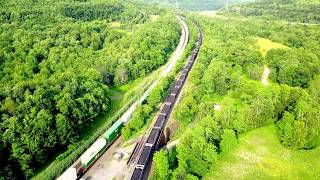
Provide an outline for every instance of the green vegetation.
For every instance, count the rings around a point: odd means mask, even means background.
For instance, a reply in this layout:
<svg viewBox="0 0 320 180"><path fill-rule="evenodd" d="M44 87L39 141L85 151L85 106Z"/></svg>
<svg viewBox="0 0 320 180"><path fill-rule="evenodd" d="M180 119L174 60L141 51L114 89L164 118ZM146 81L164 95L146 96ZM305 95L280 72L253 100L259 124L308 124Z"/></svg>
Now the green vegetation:
<svg viewBox="0 0 320 180"><path fill-rule="evenodd" d="M166 96L169 88L175 77L171 74L162 79L159 83L150 93L150 94L142 104L138 106L136 110L133 114L131 119L127 125L122 130L122 134L124 139L127 140L133 135L137 133L138 132L140 132L143 127L147 127L146 125L150 124L152 119L153 119L153 114L158 111L160 107L159 105L163 100Z"/></svg>
<svg viewBox="0 0 320 180"><path fill-rule="evenodd" d="M216 163L216 169L212 173L208 174L206 179L261 179L316 179L320 178L320 164L318 160L320 153L320 148L312 150L300 150L296 151L288 149L282 146L276 135L276 127L273 125L256 129L247 133L239 135L239 146L223 157Z"/></svg>
<svg viewBox="0 0 320 180"><path fill-rule="evenodd" d="M257 44L260 48L260 52L263 56L264 57L265 57L268 51L272 49L280 49L287 48L287 47L281 44L270 41L272 40L261 38L257 38Z"/></svg>
<svg viewBox="0 0 320 180"><path fill-rule="evenodd" d="M261 17L265 19L272 20L282 20L291 22L306 23L313 23L320 24L320 16L318 12L320 11L320 4L318 0L307 0L309 1L303 0L260 0L262 1L253 2L248 4L242 5L237 5L230 8L230 13L233 15L239 15L247 17Z"/></svg>
<svg viewBox="0 0 320 180"><path fill-rule="evenodd" d="M124 96L129 104L122 104L118 102L123 96L112 89L116 86L124 85L136 79L144 77L165 63L178 42L180 29L178 22L167 12L154 7L140 6L127 2L113 1L86 1L82 2L56 1L49 0L43 1L15 1L4 0L0 6L0 20L1 24L0 33L0 109L1 155L1 162L5 162L1 168L0 176L10 178L30 178L46 163L57 156L61 152L65 152L58 156L58 160L65 159L49 170L44 177L50 179L57 175L74 160L97 138L98 134L88 137L93 132L102 133L114 120L131 102L134 94ZM115 116L103 116L97 118L103 112L114 112ZM118 111L113 111L121 105L125 107ZM157 20L151 19L152 15L158 15ZM99 124L104 126L95 130ZM97 124L90 126L93 120Z"/></svg>
<svg viewBox="0 0 320 180"><path fill-rule="evenodd" d="M203 11L207 10L211 11L220 9L224 7L225 5L225 0L137 0L147 3L157 4L175 7L192 11ZM229 0L229 3L236 3L252 1L253 0Z"/></svg>
<svg viewBox="0 0 320 180"><path fill-rule="evenodd" d="M185 64L185 59L190 55L193 48L195 44L197 37L197 31L195 27L190 20L187 20L190 36L189 41L182 57L178 60L176 65L172 72L164 78L160 80L158 85L152 90L147 98L142 104L138 106L136 111L133 114L132 118L128 124L122 130L123 139L127 140L144 131L149 126L153 119L156 113L160 109L161 103L165 98L170 87L174 81L177 74Z"/></svg>
<svg viewBox="0 0 320 180"><path fill-rule="evenodd" d="M188 86L184 91L184 95L179 104L174 110L174 119L179 129L173 133L174 139L181 138L176 150L177 154L174 159L175 164L164 167L156 168L160 161L169 160L168 154L155 155L155 178L166 177L165 179L192 179L237 178L273 178L274 176L282 178L292 178L297 176L307 178L319 174L312 170L304 172L319 154L320 140L320 105L319 96L320 70L320 49L319 42L320 26L313 26L285 23L281 21L267 21L263 18L245 18L231 15L226 17L217 16L212 18L195 16L204 32L204 41L200 51L199 57L190 75ZM255 129L266 126L272 126L272 135L266 135L273 139L265 144L253 144L248 141L248 151L256 150L251 159L242 163L239 158L228 161L234 153L245 146L241 138ZM273 144L280 152L289 151L295 158L282 162L277 152L271 160ZM261 83L262 70L265 65L272 71L269 77L271 82L268 86ZM266 160L257 165L254 158L264 153ZM251 141L261 142L264 137L260 136ZM291 169L285 172L280 170L282 166L284 170L287 164ZM301 166L293 167L300 161L304 162ZM237 168L243 165L239 175ZM223 165L226 160L229 164ZM230 172L230 176L224 175ZM315 168L319 168L317 163ZM230 165L233 169L228 169Z"/></svg>

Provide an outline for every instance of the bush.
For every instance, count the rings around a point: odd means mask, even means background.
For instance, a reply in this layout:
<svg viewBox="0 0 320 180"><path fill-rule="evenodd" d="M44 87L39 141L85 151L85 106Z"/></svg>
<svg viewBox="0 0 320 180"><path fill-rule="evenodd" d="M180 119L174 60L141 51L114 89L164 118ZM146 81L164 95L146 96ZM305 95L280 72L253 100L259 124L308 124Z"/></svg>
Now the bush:
<svg viewBox="0 0 320 180"><path fill-rule="evenodd" d="M220 143L220 150L221 154L226 154L230 152L234 149L236 148L237 144L238 144L236 135L234 131L230 129L225 129L223 133L221 142Z"/></svg>

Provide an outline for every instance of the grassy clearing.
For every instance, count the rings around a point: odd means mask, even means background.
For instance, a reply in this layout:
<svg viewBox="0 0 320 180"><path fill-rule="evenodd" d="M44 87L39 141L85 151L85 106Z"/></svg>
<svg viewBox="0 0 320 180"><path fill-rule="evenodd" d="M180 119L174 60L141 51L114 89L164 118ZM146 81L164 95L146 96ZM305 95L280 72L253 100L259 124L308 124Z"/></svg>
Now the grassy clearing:
<svg viewBox="0 0 320 180"><path fill-rule="evenodd" d="M115 28L120 28L121 27L121 23L116 21L114 22L109 23L110 27Z"/></svg>
<svg viewBox="0 0 320 180"><path fill-rule="evenodd" d="M219 160L215 171L212 172L209 179L282 179L320 179L320 148L312 150L302 150L296 151L288 149L281 145L276 135L276 127L273 125L257 129L239 136L239 146L233 151Z"/></svg>
<svg viewBox="0 0 320 180"><path fill-rule="evenodd" d="M160 16L158 15L151 15L150 19L151 17L151 21L153 21L153 22L157 20Z"/></svg>
<svg viewBox="0 0 320 180"><path fill-rule="evenodd" d="M256 43L260 48L259 50L263 56L264 58L266 54L269 50L279 48L288 48L288 47L279 43L276 43L268 39L262 38L257 38L257 43Z"/></svg>

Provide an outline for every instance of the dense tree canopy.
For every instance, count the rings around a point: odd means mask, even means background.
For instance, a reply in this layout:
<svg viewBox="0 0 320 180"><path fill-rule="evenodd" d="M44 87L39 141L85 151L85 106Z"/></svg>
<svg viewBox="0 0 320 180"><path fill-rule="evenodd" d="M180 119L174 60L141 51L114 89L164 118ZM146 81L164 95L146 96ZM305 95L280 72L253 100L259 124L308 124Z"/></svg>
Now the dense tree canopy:
<svg viewBox="0 0 320 180"><path fill-rule="evenodd" d="M263 0L261 1L253 2L248 4L242 5L233 6L230 11L233 14L239 14L247 17L251 17L260 16L266 19L275 20L283 20L291 22L310 23L320 23L320 17L319 13L314 13L320 11L320 6L319 1L315 0L315 1L311 0L307 1L301 0Z"/></svg>
<svg viewBox="0 0 320 180"><path fill-rule="evenodd" d="M81 2L77 1L71 2L62 0L58 1L47 0L43 1L26 0L22 1L5 1L0 4L0 42L0 113L1 151L5 152L5 158L9 158L8 152L10 152L10 160L14 165L17 161L25 177L33 176L35 170L40 167L58 151L68 146L78 138L78 134L84 131L87 124L94 120L101 112L105 112L110 108L109 89L114 86L125 84L140 77L145 76L165 63L179 41L180 28L177 20L167 13L154 7L140 6L127 2L113 1L101 1L97 2L85 1ZM155 20L150 18L152 14L160 17Z"/></svg>

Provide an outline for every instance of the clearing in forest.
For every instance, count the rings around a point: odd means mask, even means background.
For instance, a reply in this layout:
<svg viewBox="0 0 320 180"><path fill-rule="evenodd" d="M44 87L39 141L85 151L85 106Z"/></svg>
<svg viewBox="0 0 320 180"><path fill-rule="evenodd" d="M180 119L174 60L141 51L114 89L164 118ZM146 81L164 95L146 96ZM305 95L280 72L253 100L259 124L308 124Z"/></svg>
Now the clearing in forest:
<svg viewBox="0 0 320 180"><path fill-rule="evenodd" d="M265 127L256 129L244 134L240 135L238 146L231 152L223 157L219 160L215 170L211 175L210 178L219 179L320 179L320 163L319 159L320 155L320 148L309 150L292 150L287 148L280 144L278 137L276 135L276 129L275 125Z"/></svg>
<svg viewBox="0 0 320 180"><path fill-rule="evenodd" d="M288 47L279 43L274 42L268 39L262 38L257 38L257 45L258 45L260 49L259 50L261 53L263 57L265 57L267 52L272 49L281 48L288 48ZM270 69L265 65L264 67L264 71L262 75L261 80L262 84L267 85L269 84L268 79L268 77L270 73Z"/></svg>
<svg viewBox="0 0 320 180"><path fill-rule="evenodd" d="M288 47L279 43L274 42L268 39L262 38L257 38L257 45L260 47L260 51L263 56L264 57L265 57L267 52L272 49L281 48L288 48Z"/></svg>

